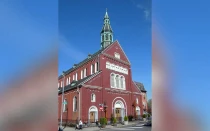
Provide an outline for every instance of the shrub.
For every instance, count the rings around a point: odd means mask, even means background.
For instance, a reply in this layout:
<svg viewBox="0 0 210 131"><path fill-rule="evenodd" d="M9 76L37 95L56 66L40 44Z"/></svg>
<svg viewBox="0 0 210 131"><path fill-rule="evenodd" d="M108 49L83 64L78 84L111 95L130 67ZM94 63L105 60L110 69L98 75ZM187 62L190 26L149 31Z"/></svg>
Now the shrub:
<svg viewBox="0 0 210 131"><path fill-rule="evenodd" d="M73 123L68 123L68 126L71 127L75 127L77 125Z"/></svg>
<svg viewBox="0 0 210 131"><path fill-rule="evenodd" d="M115 118L113 118L113 123L114 125L117 121L117 119Z"/></svg>
<svg viewBox="0 0 210 131"><path fill-rule="evenodd" d="M126 115L124 118L124 121L128 121L128 117Z"/></svg>
<svg viewBox="0 0 210 131"><path fill-rule="evenodd" d="M103 117L101 118L100 119L100 124L102 125L106 125L107 123L107 119Z"/></svg>
<svg viewBox="0 0 210 131"><path fill-rule="evenodd" d="M150 114L146 115L149 117L150 117Z"/></svg>
<svg viewBox="0 0 210 131"><path fill-rule="evenodd" d="M114 117L112 113L111 115L111 123L113 123L114 119Z"/></svg>
<svg viewBox="0 0 210 131"><path fill-rule="evenodd" d="M129 121L132 121L133 117L132 115L129 115L128 118Z"/></svg>
<svg viewBox="0 0 210 131"><path fill-rule="evenodd" d="M145 114L143 114L142 117L145 118L148 116Z"/></svg>

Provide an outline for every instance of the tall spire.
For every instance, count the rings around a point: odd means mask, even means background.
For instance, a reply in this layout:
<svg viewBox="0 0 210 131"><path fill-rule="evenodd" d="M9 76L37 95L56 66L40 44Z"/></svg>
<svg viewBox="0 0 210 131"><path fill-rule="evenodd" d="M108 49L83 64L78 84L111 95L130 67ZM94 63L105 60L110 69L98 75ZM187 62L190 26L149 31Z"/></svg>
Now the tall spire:
<svg viewBox="0 0 210 131"><path fill-rule="evenodd" d="M113 41L113 32L110 24L110 20L108 15L107 8L106 9L106 10L104 18L104 22L101 33L101 48L104 48L111 44Z"/></svg>

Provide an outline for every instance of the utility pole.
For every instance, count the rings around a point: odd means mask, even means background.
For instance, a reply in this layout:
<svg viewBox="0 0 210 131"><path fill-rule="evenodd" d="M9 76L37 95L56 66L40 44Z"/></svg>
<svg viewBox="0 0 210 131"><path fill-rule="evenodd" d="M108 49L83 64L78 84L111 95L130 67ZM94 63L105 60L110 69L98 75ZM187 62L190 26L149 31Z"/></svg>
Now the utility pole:
<svg viewBox="0 0 210 131"><path fill-rule="evenodd" d="M62 122L63 110L63 106L64 102L63 104L64 91L65 83L64 85L65 79L65 73L64 70L62 74L63 76L63 84L62 91L62 95L61 108L61 115L60 120L61 118L60 123L60 127L62 127Z"/></svg>

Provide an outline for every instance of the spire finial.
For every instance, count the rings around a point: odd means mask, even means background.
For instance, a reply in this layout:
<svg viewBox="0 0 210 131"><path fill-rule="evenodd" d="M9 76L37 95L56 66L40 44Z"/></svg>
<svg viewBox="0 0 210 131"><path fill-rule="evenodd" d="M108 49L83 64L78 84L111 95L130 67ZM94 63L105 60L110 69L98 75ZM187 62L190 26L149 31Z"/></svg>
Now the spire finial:
<svg viewBox="0 0 210 131"><path fill-rule="evenodd" d="M105 18L109 18L108 17L107 7L106 9Z"/></svg>

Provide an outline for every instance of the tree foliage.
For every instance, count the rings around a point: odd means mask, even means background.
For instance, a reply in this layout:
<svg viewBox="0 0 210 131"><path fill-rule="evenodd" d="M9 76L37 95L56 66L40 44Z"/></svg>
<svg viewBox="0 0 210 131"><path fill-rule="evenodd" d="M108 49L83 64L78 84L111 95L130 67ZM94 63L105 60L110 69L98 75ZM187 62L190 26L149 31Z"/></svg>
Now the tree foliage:
<svg viewBox="0 0 210 131"><path fill-rule="evenodd" d="M152 114L152 99L149 99L147 103L148 109L148 113Z"/></svg>

